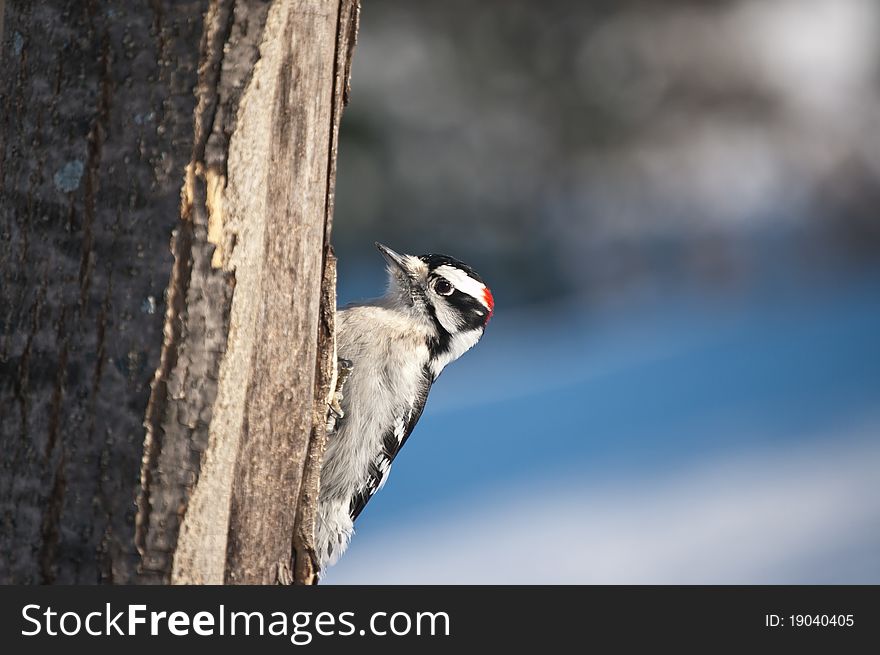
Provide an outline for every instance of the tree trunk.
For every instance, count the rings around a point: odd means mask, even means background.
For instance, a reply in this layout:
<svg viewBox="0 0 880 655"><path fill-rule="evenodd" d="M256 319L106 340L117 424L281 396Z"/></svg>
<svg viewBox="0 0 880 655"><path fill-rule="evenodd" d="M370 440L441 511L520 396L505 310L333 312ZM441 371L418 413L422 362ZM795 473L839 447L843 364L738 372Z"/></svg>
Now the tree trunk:
<svg viewBox="0 0 880 655"><path fill-rule="evenodd" d="M8 583L234 583L315 582L311 546L327 404L335 370L335 262L330 244L337 140L359 10L356 0L81 2L30 3L0 0L0 420L0 581Z"/></svg>

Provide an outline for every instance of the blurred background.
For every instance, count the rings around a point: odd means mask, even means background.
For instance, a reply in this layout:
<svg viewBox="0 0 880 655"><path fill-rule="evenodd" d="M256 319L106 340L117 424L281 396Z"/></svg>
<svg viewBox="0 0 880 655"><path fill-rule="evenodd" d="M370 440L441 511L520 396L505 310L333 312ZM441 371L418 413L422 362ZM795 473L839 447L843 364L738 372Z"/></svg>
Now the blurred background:
<svg viewBox="0 0 880 655"><path fill-rule="evenodd" d="M371 244L377 239L403 252L446 252L476 267L493 290L497 310L481 343L439 378L417 430L395 463L391 479L363 513L347 555L325 578L333 583L880 583L880 30L880 5L872 0L776 0L633 2L448 1L443 3L367 0L354 64L352 98L342 125L334 238L340 260L340 303L378 295L384 286L383 261Z"/></svg>

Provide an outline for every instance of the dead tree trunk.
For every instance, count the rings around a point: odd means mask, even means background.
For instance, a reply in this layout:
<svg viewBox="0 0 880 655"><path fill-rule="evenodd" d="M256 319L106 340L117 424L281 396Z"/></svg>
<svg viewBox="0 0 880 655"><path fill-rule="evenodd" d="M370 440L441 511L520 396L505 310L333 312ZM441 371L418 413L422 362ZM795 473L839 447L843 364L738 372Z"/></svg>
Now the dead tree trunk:
<svg viewBox="0 0 880 655"><path fill-rule="evenodd" d="M338 130L359 16L357 0L221 0L35 3L0 0L0 526L0 583L178 582L187 583L314 582L310 553L326 407L334 369L335 262L330 242Z"/></svg>

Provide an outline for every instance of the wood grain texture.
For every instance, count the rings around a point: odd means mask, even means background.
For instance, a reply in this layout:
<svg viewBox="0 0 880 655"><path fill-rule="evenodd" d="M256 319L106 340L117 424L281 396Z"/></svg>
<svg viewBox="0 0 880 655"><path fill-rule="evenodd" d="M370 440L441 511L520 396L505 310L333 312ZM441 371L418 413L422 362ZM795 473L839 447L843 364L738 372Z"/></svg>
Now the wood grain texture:
<svg viewBox="0 0 880 655"><path fill-rule="evenodd" d="M357 39L361 6L359 0L341 3L337 33L329 164L325 210L324 253L324 269L321 285L321 310L317 340L318 352L312 431L305 462L294 531L293 545L294 557L291 581L295 584L317 584L318 567L313 545L323 456L326 446L327 407L332 399L331 395L336 388L337 356L335 333L336 290L336 259L330 241L333 218L339 132L342 112L350 97L351 62Z"/></svg>
<svg viewBox="0 0 880 655"><path fill-rule="evenodd" d="M272 4L267 15L258 60L240 102L229 140L220 240L223 265L234 271L235 281L227 347L221 366L208 448L181 527L171 580L177 583L274 583L291 565L292 540L306 461L316 462L324 450L313 448L315 415L326 412L326 397L317 402L315 388L329 386L330 370L318 366L321 293L328 257L335 149L336 68L340 19L347 2L285 2ZM323 307L335 312L335 281L332 294L324 294ZM332 348L332 334L319 347Z"/></svg>
<svg viewBox="0 0 880 655"><path fill-rule="evenodd" d="M295 520L292 546L293 550L292 570L289 575L279 575L279 582L304 585L317 584L319 569L314 544L322 464L327 438L326 428L327 418L327 408L332 400L331 394L336 388L337 357L335 334L336 280L336 258L329 243L324 258L324 271L321 284L321 307L318 331L316 372L311 432L305 458Z"/></svg>
<svg viewBox="0 0 880 655"><path fill-rule="evenodd" d="M266 28L278 29L276 58L261 71L274 75L275 84L263 86L253 101L270 105L259 112L270 117L275 128L270 141L266 212L260 282L252 360L248 376L240 444L232 486L225 579L226 583L275 583L279 568L290 562L292 537L305 457L312 429L318 326L330 148L329 132L332 116L333 80L339 7L335 2L318 3L305 1L282 6ZM320 131L325 135L320 148L309 135Z"/></svg>

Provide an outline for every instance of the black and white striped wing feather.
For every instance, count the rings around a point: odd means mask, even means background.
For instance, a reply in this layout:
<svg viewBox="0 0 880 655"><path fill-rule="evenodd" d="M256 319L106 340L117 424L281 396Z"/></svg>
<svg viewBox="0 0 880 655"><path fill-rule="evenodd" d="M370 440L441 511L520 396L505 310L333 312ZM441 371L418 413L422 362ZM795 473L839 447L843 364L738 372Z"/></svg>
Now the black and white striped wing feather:
<svg viewBox="0 0 880 655"><path fill-rule="evenodd" d="M405 409L397 419L394 424L383 436L382 448L370 464L368 474L363 487L354 494L350 503L350 515L353 522L357 518L371 498L382 486L387 479L392 463L412 432L423 411L431 384L431 377L426 373L424 390L419 395L413 405Z"/></svg>

